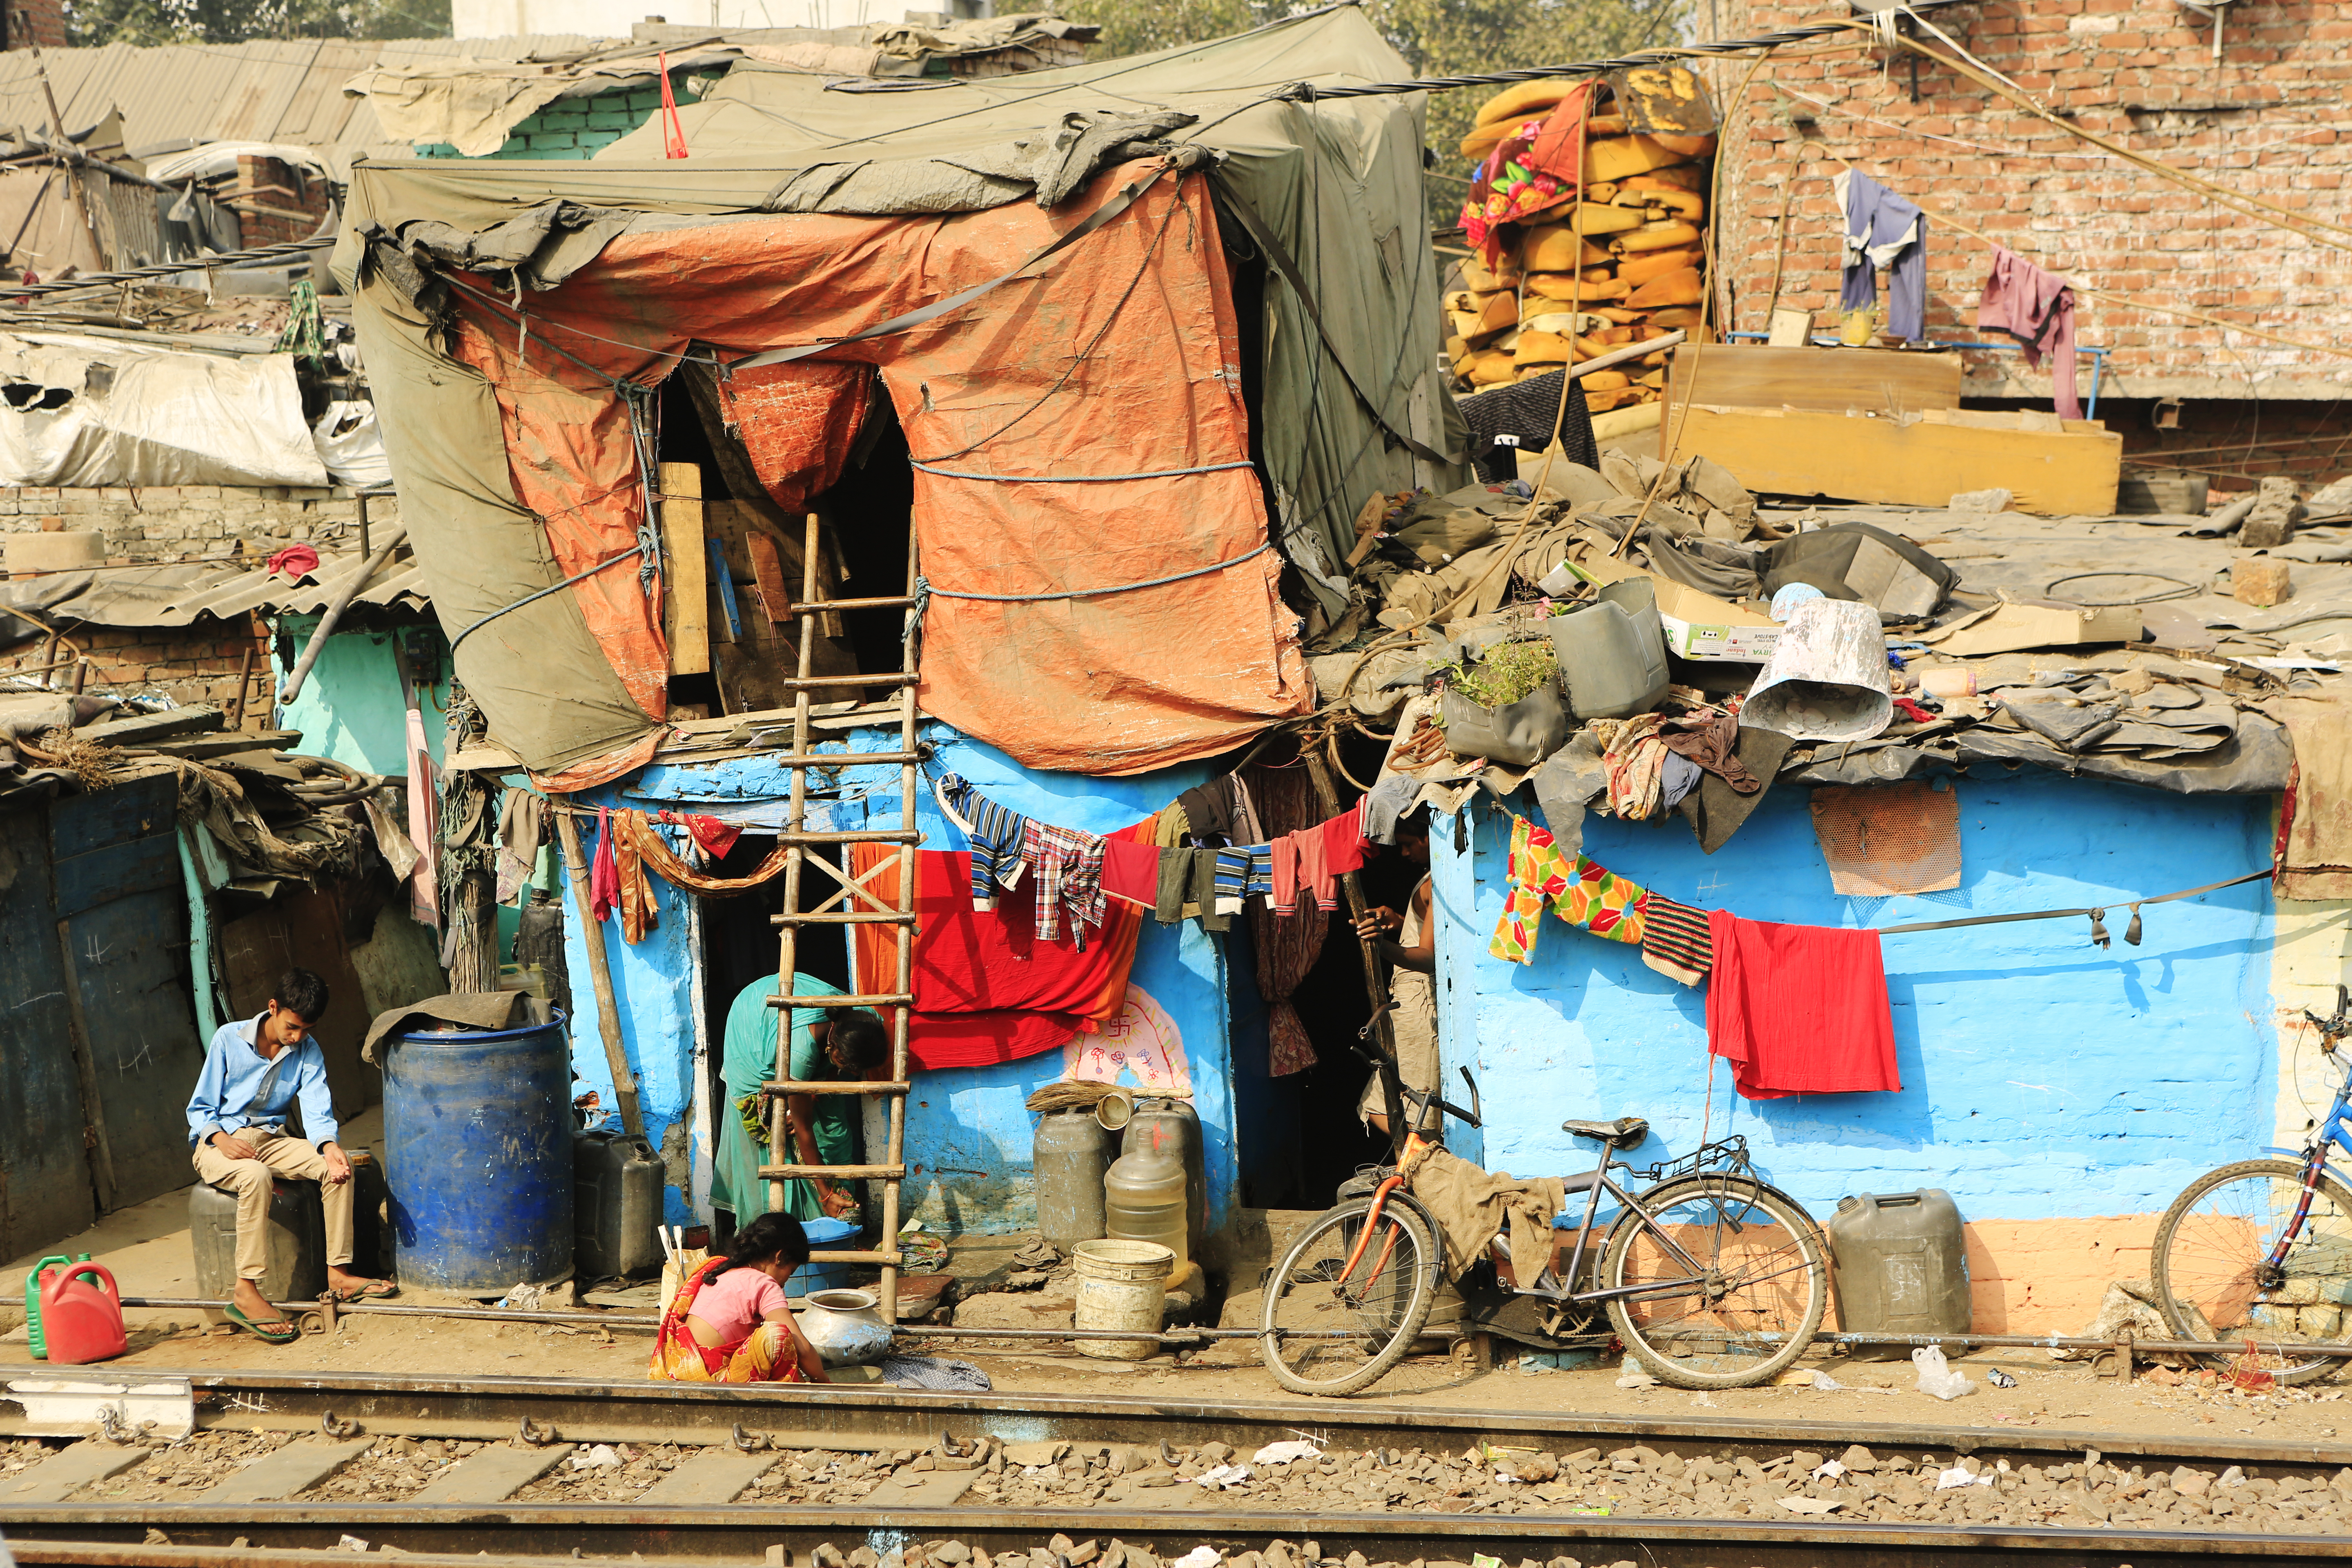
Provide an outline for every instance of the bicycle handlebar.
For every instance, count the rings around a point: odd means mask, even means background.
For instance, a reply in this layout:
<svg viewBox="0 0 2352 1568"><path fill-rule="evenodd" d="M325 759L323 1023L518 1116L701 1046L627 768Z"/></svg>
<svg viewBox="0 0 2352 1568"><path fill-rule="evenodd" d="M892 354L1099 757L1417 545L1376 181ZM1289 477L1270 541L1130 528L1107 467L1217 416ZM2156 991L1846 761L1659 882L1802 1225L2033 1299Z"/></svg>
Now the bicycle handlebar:
<svg viewBox="0 0 2352 1568"><path fill-rule="evenodd" d="M1459 1069L1470 1091L1472 1109L1465 1110L1438 1098L1434 1091L1416 1091L1400 1087L1400 1096L1411 1112L1413 1124L1417 1127L1432 1106L1464 1121L1473 1128L1483 1128L1482 1105L1476 1083L1466 1066Z"/></svg>

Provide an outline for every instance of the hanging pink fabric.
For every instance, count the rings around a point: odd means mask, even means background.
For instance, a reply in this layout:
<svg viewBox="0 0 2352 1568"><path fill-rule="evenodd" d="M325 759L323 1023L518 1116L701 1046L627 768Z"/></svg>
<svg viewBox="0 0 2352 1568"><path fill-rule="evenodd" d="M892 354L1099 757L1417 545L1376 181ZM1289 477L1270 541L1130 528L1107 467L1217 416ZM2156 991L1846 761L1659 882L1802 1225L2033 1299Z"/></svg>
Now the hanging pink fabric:
<svg viewBox="0 0 2352 1568"><path fill-rule="evenodd" d="M2055 410L2063 420L2084 417L2076 390L2075 305L2074 294L2067 281L1996 245L1991 271L1983 287L1978 320L1979 330L2003 331L2021 340L2029 365L2040 369L2046 356L2053 358L2053 375Z"/></svg>
<svg viewBox="0 0 2352 1568"><path fill-rule="evenodd" d="M591 866L590 885L592 911L595 920L603 923L620 902L621 882L609 808L599 806L597 837Z"/></svg>
<svg viewBox="0 0 2352 1568"><path fill-rule="evenodd" d="M412 918L431 929L440 930L441 921L437 897L437 837L438 773L428 752L421 711L412 699L405 713L405 743L407 753L407 823L409 838L418 856L409 877Z"/></svg>

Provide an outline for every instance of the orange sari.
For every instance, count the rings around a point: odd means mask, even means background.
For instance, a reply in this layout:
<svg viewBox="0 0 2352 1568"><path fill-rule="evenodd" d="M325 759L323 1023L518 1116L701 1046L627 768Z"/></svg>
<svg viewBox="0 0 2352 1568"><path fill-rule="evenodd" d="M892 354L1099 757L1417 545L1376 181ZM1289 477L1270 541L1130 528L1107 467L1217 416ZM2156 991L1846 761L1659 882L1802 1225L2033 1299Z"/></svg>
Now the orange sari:
<svg viewBox="0 0 2352 1568"><path fill-rule="evenodd" d="M702 1346L685 1323L693 1302L715 1266L724 1262L724 1258L709 1258L681 1283L663 1318L649 1364L648 1377L660 1380L741 1384L769 1382L795 1383L803 1381L793 1333L783 1324L760 1322L743 1338L725 1346Z"/></svg>

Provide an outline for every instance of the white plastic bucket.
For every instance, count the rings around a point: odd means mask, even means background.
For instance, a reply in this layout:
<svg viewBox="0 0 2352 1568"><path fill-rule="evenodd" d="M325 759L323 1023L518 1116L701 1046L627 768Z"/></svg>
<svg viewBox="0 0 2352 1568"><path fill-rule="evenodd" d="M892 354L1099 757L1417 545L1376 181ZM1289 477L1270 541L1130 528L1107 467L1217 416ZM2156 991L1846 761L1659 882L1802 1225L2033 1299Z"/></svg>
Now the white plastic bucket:
<svg viewBox="0 0 2352 1568"><path fill-rule="evenodd" d="M1132 1331L1156 1334L1161 1327L1168 1278L1176 1258L1172 1249L1157 1244L1117 1239L1081 1241L1072 1251L1076 1285L1075 1327L1080 1330ZM1141 1361L1156 1353L1161 1347L1153 1340L1081 1340L1074 1342L1078 1352L1100 1360Z"/></svg>

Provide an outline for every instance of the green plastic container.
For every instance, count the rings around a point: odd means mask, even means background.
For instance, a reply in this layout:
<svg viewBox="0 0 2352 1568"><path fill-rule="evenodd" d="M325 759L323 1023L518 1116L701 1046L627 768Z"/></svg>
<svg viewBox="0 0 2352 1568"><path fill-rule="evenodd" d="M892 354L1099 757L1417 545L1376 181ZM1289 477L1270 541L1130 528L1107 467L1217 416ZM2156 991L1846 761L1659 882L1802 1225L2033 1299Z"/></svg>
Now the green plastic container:
<svg viewBox="0 0 2352 1568"><path fill-rule="evenodd" d="M39 1301L39 1279L42 1273L53 1265L69 1268L74 1264L91 1262L91 1254L82 1254L75 1258L55 1255L42 1258L26 1276L24 1286L28 1335L32 1356L38 1361L47 1359Z"/></svg>

